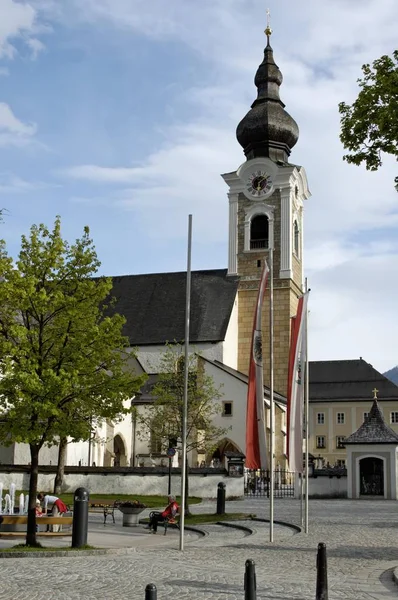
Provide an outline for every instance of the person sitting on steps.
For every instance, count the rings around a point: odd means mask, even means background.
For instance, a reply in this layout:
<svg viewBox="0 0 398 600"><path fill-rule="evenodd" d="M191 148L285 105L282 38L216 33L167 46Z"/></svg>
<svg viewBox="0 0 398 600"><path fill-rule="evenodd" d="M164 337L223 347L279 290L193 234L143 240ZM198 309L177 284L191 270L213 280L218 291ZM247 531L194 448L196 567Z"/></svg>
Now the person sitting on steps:
<svg viewBox="0 0 398 600"><path fill-rule="evenodd" d="M153 533L156 534L157 530L158 523L166 519L170 519L175 517L178 513L179 507L174 496L168 495L168 504L163 512L155 512L157 511L152 512L149 524L149 532L153 529Z"/></svg>

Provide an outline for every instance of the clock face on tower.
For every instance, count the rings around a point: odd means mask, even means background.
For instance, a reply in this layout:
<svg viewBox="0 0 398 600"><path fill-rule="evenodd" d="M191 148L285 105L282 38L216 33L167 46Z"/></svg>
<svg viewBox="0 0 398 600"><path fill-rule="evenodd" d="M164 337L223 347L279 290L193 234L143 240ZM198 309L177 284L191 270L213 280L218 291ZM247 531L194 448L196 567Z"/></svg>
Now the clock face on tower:
<svg viewBox="0 0 398 600"><path fill-rule="evenodd" d="M266 171L258 170L252 173L251 173L247 180L246 185L248 193L254 198L261 198L265 196L269 193L272 188L272 178Z"/></svg>

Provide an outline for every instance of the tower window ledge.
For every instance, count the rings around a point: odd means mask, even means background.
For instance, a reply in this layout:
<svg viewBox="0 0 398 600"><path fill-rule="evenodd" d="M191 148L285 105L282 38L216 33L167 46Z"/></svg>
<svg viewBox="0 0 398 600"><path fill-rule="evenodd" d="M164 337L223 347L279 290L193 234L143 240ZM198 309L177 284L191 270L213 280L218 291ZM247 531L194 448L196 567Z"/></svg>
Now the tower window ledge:
<svg viewBox="0 0 398 600"><path fill-rule="evenodd" d="M257 248L245 249L243 252L246 254L253 254L257 253L258 254L262 252L263 251L268 251L270 247L266 246L261 248Z"/></svg>
<svg viewBox="0 0 398 600"><path fill-rule="evenodd" d="M250 250L267 249L269 244L269 239L266 238L262 239L250 240Z"/></svg>

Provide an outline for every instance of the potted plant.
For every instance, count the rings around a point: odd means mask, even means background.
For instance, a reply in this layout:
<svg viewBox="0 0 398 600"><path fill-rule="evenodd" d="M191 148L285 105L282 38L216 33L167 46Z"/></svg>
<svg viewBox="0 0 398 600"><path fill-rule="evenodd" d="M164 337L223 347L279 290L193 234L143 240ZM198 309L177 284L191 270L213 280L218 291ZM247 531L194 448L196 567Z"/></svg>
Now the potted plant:
<svg viewBox="0 0 398 600"><path fill-rule="evenodd" d="M133 501L125 501L118 503L117 508L122 512L123 516L123 526L128 527L137 526L139 522L139 515L147 506L136 500L135 500Z"/></svg>

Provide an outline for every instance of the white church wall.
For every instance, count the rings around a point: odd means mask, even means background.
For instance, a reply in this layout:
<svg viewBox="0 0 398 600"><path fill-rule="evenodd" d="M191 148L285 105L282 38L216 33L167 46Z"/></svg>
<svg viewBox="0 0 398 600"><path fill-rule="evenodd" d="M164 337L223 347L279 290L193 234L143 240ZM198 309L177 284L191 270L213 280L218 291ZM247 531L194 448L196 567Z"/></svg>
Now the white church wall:
<svg viewBox="0 0 398 600"><path fill-rule="evenodd" d="M225 340L222 344L222 348L223 356L221 360L224 364L232 368L237 369L238 363L238 295L236 297L226 333Z"/></svg>
<svg viewBox="0 0 398 600"><path fill-rule="evenodd" d="M91 444L91 452L89 449L89 441L71 442L68 444L67 455L67 466L88 466L89 456L92 467L94 462L96 466L104 466L104 462L105 446L108 441L106 423L101 423L93 426L95 433L94 439ZM119 422L114 422L113 439L118 435L121 437L125 448L126 464L121 466L131 466L132 444L132 419L131 415L126 415L126 417ZM124 404L126 408L130 407L132 400L127 400ZM40 463L44 465L49 463Z"/></svg>
<svg viewBox="0 0 398 600"><path fill-rule="evenodd" d="M225 401L229 401L233 403L232 408L232 417L225 417L220 414L214 417L214 423L217 427L230 428L225 437L231 440L240 450L245 455L246 406L247 387L245 383L212 364L205 361L206 373L213 378L214 382L216 388L222 386L220 390L222 396L220 400L220 404Z"/></svg>
<svg viewBox="0 0 398 600"><path fill-rule="evenodd" d="M99 473L92 473L88 474L80 473L66 474L63 492L72 492L79 487L86 487L91 494L114 494L145 495L160 495L166 497L168 489L168 476L163 476L146 474L129 474L123 475L119 473L109 473L105 474ZM220 481L226 484L226 498L240 498L244 496L243 477L229 477L221 472L213 475L189 475L189 490L190 496L196 496L202 498L217 498L217 486ZM15 483L17 489L24 491L28 490L28 475L24 473L0 473L0 481L3 485L3 490L8 490L11 483ZM55 477L54 473L39 473L38 488L43 491L52 491ZM179 494L181 486L180 475L172 475L171 485L172 493Z"/></svg>
<svg viewBox="0 0 398 600"><path fill-rule="evenodd" d="M39 453L39 464L46 465L56 465L58 460L58 446L53 446L49 447L47 446L43 446ZM14 464L23 465L30 464L31 461L29 444L26 444L19 443L15 445L14 460Z"/></svg>
<svg viewBox="0 0 398 600"><path fill-rule="evenodd" d="M347 477L339 477L341 478L333 477L331 478L327 476L319 476L315 478L309 477L309 497L325 497L336 498L347 497ZM299 496L299 487L295 485L296 495L297 499Z"/></svg>
<svg viewBox="0 0 398 600"><path fill-rule="evenodd" d="M88 464L89 445L88 442L69 442L67 448L67 455L66 464L69 466L78 466L79 464L83 466L87 466Z"/></svg>

